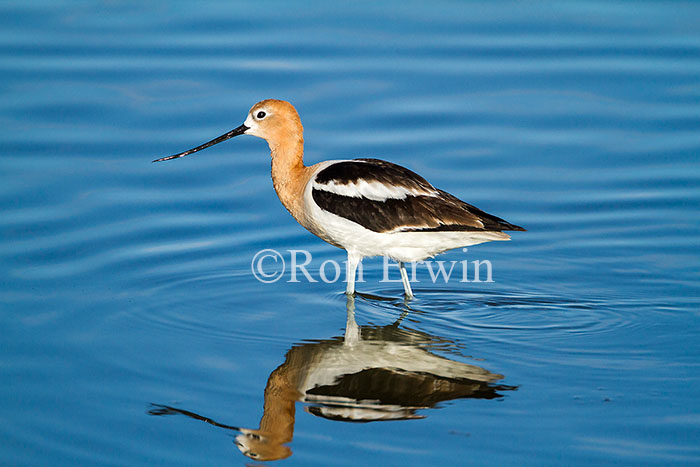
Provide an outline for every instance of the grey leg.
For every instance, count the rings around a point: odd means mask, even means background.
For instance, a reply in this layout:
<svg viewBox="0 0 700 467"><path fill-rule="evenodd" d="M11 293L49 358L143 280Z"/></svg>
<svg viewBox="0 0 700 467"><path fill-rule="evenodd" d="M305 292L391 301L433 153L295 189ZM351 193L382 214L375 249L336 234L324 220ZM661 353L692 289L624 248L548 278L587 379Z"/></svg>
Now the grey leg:
<svg viewBox="0 0 700 467"><path fill-rule="evenodd" d="M346 266L346 280L347 284L346 289L346 294L351 295L355 293L355 276L357 267L360 262L362 257L348 251L348 254Z"/></svg>
<svg viewBox="0 0 700 467"><path fill-rule="evenodd" d="M411 287L407 272L405 266L403 262L399 262L400 271L405 293L406 298L413 298L414 296Z"/></svg>

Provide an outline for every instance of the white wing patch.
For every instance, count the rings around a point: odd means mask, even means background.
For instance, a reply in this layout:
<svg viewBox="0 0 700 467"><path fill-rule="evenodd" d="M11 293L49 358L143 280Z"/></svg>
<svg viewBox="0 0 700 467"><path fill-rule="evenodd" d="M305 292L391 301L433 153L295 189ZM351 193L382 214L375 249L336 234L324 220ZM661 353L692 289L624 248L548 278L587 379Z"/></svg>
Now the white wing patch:
<svg viewBox="0 0 700 467"><path fill-rule="evenodd" d="M368 181L360 179L358 181L345 184L339 184L334 181L324 184L318 183L315 179L313 183L313 188L344 196L358 198L364 198L376 201L384 201L388 199L404 199L408 196L434 196L438 193L424 190L420 190L394 185L389 185L376 181Z"/></svg>

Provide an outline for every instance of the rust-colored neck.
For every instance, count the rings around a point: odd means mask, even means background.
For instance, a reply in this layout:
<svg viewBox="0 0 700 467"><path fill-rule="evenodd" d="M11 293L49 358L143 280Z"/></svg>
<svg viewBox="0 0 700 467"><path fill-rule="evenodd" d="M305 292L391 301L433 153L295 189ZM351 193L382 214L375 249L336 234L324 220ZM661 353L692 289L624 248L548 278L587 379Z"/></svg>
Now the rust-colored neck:
<svg viewBox="0 0 700 467"><path fill-rule="evenodd" d="M271 172L274 188L280 200L285 207L298 221L304 225L303 206L303 192L309 177L308 168L303 165L303 137L300 131L268 142L271 150Z"/></svg>

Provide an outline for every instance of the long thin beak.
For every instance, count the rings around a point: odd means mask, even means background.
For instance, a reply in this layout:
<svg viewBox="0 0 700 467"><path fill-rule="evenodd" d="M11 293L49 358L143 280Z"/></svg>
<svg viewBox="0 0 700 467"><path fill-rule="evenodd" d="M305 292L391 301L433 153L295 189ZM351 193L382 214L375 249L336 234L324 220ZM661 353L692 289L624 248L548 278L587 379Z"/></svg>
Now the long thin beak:
<svg viewBox="0 0 700 467"><path fill-rule="evenodd" d="M157 159L151 162L157 162L169 160L178 158L183 157L214 145L226 140L245 133L249 128L244 124L212 140L201 145L181 153Z"/></svg>

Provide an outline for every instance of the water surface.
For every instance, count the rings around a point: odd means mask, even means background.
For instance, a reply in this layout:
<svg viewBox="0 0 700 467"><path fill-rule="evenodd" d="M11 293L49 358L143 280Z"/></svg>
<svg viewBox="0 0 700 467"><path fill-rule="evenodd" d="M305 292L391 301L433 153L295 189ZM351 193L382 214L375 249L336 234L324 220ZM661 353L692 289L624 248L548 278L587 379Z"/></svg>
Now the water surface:
<svg viewBox="0 0 700 467"><path fill-rule="evenodd" d="M0 8L0 271L0 412L0 462L10 465L188 465L245 464L261 427L284 464L458 465L468 461L490 464L697 464L700 460L699 228L700 224L700 7L693 3L635 2L498 3L478 2L383 2L376 4L290 3L84 2L5 2ZM358 299L347 304L342 284L319 281L319 266L328 259L342 264L345 254L301 229L281 206L270 184L268 146L256 138L242 137L181 160L153 164L149 161L193 147L241 124L251 104L269 96L294 102L305 126L306 162L352 157L380 157L412 168L436 186L529 230L512 239L450 252L438 258L447 262L489 260L494 282L432 281L428 269L417 267L416 300L405 305L400 282L382 282L382 259L366 259ZM259 283L250 270L254 255L263 249L310 251L309 273L318 281Z"/></svg>

